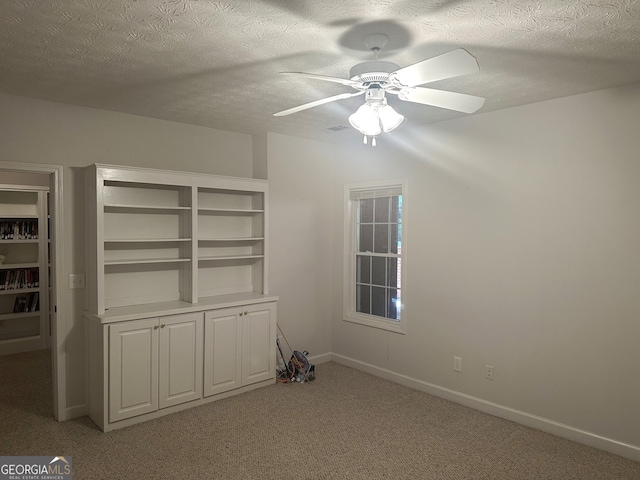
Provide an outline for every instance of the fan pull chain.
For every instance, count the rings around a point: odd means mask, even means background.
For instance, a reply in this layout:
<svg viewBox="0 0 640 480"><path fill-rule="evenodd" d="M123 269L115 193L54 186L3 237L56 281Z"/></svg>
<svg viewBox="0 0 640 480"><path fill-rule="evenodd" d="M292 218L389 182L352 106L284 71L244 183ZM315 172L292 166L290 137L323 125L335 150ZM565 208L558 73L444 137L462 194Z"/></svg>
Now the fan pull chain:
<svg viewBox="0 0 640 480"><path fill-rule="evenodd" d="M376 136L372 136L372 140L371 143L372 147L375 147L377 144ZM363 144L366 145L368 144L368 139L367 135L364 135L363 140Z"/></svg>

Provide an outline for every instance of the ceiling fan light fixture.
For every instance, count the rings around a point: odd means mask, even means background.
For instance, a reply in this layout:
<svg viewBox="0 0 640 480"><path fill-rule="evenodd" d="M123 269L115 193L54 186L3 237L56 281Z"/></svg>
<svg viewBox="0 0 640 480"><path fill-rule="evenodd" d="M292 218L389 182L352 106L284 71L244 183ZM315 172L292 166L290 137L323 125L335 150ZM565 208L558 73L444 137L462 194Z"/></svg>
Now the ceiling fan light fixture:
<svg viewBox="0 0 640 480"><path fill-rule="evenodd" d="M378 114L381 125L384 132L390 132L402 124L405 118L405 117L397 112L388 104L383 104L378 110Z"/></svg>
<svg viewBox="0 0 640 480"><path fill-rule="evenodd" d="M349 117L349 123L356 129L365 135L374 137L383 132L390 132L403 123L405 117L397 112L387 104L385 97L378 99L368 99L366 103L360 106L356 112Z"/></svg>
<svg viewBox="0 0 640 480"><path fill-rule="evenodd" d="M356 129L365 135L370 136L374 136L380 134L382 130L378 113L376 107L370 104L366 103L360 106L356 112L349 116L349 123Z"/></svg>

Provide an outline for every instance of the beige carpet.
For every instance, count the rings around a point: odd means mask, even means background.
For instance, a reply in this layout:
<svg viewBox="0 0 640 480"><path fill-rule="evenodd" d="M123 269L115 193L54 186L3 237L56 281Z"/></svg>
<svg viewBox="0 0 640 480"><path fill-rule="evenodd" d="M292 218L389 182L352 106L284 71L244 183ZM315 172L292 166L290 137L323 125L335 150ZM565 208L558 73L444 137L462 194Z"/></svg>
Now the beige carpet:
<svg viewBox="0 0 640 480"><path fill-rule="evenodd" d="M507 480L530 479L607 479L640 480L640 463L635 462L478 412L334 363L317 365L317 381L303 384L275 385L106 434L100 432L87 417L59 424L51 418L51 393L49 351L0 357L0 455L72 455L74 479L349 479L488 479Z"/></svg>

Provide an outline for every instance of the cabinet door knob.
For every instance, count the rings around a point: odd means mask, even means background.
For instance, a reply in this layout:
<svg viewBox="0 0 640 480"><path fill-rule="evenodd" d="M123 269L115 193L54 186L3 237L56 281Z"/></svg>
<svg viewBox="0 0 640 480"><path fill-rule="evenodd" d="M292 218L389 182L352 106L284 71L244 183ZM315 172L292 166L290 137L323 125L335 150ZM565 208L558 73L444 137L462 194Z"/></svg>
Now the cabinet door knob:
<svg viewBox="0 0 640 480"><path fill-rule="evenodd" d="M161 323L161 328L163 328L167 325L163 323L162 325Z"/></svg>
<svg viewBox="0 0 640 480"><path fill-rule="evenodd" d="M158 325L154 325L153 329L154 327L154 330L156 330L158 329Z"/></svg>

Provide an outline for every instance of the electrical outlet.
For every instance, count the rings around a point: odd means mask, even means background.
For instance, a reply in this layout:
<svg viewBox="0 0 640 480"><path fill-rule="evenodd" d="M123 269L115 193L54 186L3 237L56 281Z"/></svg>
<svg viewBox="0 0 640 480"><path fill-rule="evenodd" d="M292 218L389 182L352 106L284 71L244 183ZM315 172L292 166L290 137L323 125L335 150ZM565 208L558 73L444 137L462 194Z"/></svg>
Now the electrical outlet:
<svg viewBox="0 0 640 480"><path fill-rule="evenodd" d="M86 285L85 274L70 274L69 277L69 289L81 289L85 288Z"/></svg>
<svg viewBox="0 0 640 480"><path fill-rule="evenodd" d="M460 357L454 356L453 359L453 370L457 372L462 372L462 358Z"/></svg>
<svg viewBox="0 0 640 480"><path fill-rule="evenodd" d="M486 373L485 378L488 380L494 380L494 367L489 365L485 365L486 371Z"/></svg>

